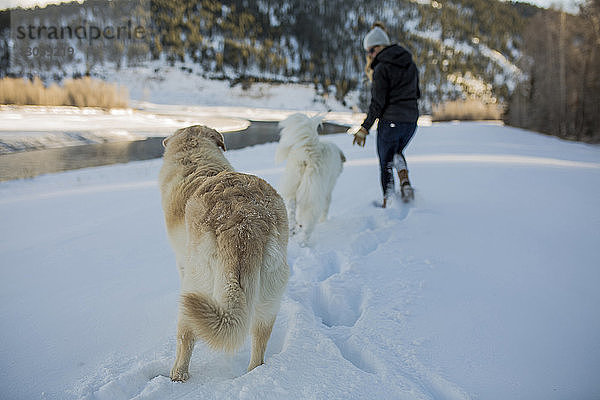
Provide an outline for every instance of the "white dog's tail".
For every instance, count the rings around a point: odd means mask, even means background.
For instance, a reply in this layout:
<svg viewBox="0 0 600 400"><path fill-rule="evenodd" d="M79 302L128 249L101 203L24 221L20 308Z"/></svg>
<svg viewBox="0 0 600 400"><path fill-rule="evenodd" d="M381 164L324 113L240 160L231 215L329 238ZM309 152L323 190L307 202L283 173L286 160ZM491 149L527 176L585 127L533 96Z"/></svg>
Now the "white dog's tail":
<svg viewBox="0 0 600 400"><path fill-rule="evenodd" d="M318 142L318 127L322 122L324 115L320 114L313 117L309 117L301 113L295 113L279 123L281 129L279 143L276 150L275 159L278 164L287 159L290 151L293 147L298 146L316 145Z"/></svg>
<svg viewBox="0 0 600 400"><path fill-rule="evenodd" d="M240 262L225 263L225 278L224 297L221 304L214 299L201 293L187 293L182 296L183 311L187 318L191 322L194 333L201 338L214 349L220 350L233 351L242 346L249 330L249 324L251 304L258 285L260 267L249 264L260 262L263 253L237 260Z"/></svg>

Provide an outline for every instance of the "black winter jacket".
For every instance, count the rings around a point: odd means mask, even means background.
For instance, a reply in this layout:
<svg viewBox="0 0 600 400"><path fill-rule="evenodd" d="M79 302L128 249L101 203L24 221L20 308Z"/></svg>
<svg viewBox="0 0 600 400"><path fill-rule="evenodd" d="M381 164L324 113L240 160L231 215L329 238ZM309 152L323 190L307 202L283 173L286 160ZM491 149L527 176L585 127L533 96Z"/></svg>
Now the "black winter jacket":
<svg viewBox="0 0 600 400"><path fill-rule="evenodd" d="M392 45L385 48L375 57L370 66L373 70L372 97L367 116L362 125L368 131L378 118L394 122L407 122L412 123L417 121L419 116L417 101L420 97L419 81L417 67L413 61L411 53L400 45Z"/></svg>

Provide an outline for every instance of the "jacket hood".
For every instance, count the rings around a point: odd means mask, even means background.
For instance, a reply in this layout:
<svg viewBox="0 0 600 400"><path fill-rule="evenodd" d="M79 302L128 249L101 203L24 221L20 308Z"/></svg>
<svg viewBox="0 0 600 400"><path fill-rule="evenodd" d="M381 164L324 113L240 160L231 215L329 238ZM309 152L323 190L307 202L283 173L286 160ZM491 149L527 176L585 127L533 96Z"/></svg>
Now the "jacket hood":
<svg viewBox="0 0 600 400"><path fill-rule="evenodd" d="M371 68L375 68L378 63L386 63L396 65L402 67L406 67L412 63L412 56L410 52L401 46L394 44L383 49L375 58L371 64Z"/></svg>

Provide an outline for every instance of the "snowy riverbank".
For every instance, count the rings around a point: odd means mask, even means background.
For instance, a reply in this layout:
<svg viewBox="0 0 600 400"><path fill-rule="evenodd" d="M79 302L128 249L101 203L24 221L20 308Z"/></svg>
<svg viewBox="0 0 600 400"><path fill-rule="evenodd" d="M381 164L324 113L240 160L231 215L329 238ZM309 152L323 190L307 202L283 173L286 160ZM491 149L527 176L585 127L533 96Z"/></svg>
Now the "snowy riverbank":
<svg viewBox="0 0 600 400"><path fill-rule="evenodd" d="M127 141L138 140L148 137L167 136L176 129L195 124L203 124L225 132L245 129L249 124L247 120L216 115L199 117L191 115L180 115L168 116L132 109L103 110L95 108L26 106L0 106L0 155L17 151L60 147L111 141Z"/></svg>
<svg viewBox="0 0 600 400"><path fill-rule="evenodd" d="M62 147L96 143L139 140L149 137L164 137L183 127L198 124L209 126L222 132L244 131L254 121L265 121L276 122L284 119L297 110L281 110L241 107L164 105L141 102L136 104L136 109L126 109L104 110L93 108L26 106L0 106L0 155L20 151ZM365 115L361 113L341 112L324 112L325 121L339 124L350 125L360 123Z"/></svg>
<svg viewBox="0 0 600 400"><path fill-rule="evenodd" d="M148 137L165 137L181 127L197 124L209 126L222 132L240 131L248 127L251 121L281 121L293 112L310 110L313 114L324 113L326 121L352 125L364 119L364 114L352 112L334 99L326 99L316 94L313 86L302 84L255 84L244 91L239 84L232 87L227 81L211 80L170 67L165 67L158 78L149 66L113 73L107 80L126 88L132 98L129 109L104 110L95 108L29 106L14 106L0 105L0 155L18 151L60 147L114 141L127 141L138 140Z"/></svg>

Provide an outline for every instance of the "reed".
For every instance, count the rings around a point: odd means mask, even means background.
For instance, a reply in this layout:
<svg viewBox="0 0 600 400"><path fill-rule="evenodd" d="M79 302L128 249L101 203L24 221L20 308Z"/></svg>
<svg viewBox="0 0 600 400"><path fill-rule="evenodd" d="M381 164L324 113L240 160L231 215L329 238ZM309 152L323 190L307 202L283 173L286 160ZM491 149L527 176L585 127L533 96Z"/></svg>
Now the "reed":
<svg viewBox="0 0 600 400"><path fill-rule="evenodd" d="M0 79L0 104L25 105L66 106L112 108L124 108L128 106L128 94L126 89L110 83L88 77L65 80L62 86L52 83L46 87L40 79L36 77L32 80L17 78L6 78Z"/></svg>
<svg viewBox="0 0 600 400"><path fill-rule="evenodd" d="M446 102L438 105L433 106L432 113L432 121L446 121L459 120L463 121L484 120L498 120L502 119L503 113L503 107L497 104L487 104L478 100L471 99L467 100L458 100Z"/></svg>

